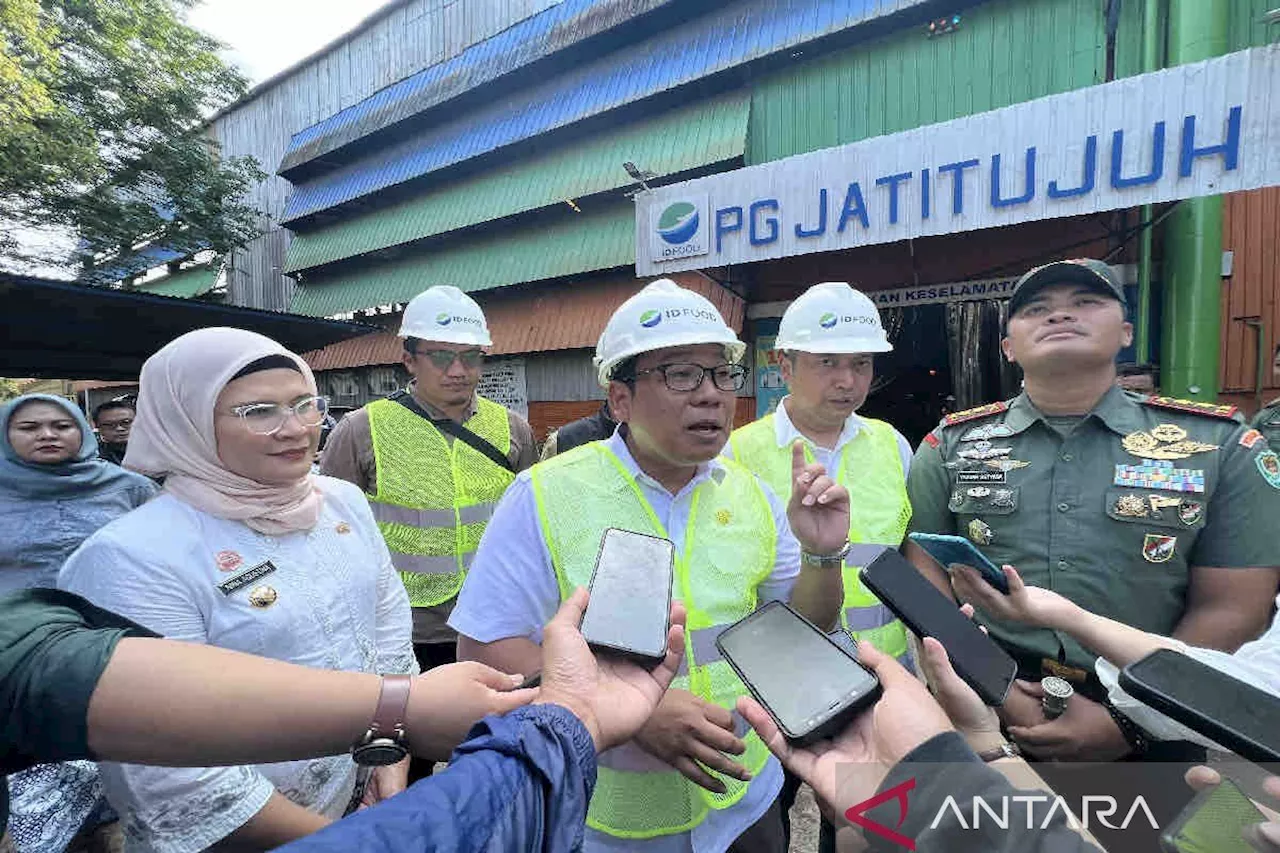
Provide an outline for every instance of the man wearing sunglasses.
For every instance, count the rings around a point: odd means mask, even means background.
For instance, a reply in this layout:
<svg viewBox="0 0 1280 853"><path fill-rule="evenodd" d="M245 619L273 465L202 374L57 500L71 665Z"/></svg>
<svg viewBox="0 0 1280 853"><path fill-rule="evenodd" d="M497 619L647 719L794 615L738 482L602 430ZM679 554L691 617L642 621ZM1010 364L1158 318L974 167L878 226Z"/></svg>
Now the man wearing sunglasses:
<svg viewBox="0 0 1280 853"><path fill-rule="evenodd" d="M589 442L539 464L517 478L496 510L449 623L459 631L459 655L514 673L537 672L543 626L575 587L589 585L604 531L616 527L671 540L676 554L672 594L689 608L686 666L638 737L601 755L597 787L589 808L584 849L590 853L609 851L780 851L786 850L776 799L782 784L781 768L733 709L746 689L714 646L721 630L770 600L786 601L821 627L836 625L841 594L840 566L849 532L848 493L795 450L786 503L743 466L720 459L747 373L739 363L745 347L709 300L664 278L648 285L616 310L599 339L594 363L619 428L606 440ZM590 607L605 607L609 618L626 619L631 602L599 598ZM636 596L666 596L669 591L637 585Z"/></svg>
<svg viewBox="0 0 1280 853"><path fill-rule="evenodd" d="M476 393L490 336L480 305L454 286L435 286L418 295L407 305L399 334L404 340L403 364L412 378L406 389L347 415L330 434L321 463L321 473L351 481L365 490L413 606L413 645L423 671L455 661L456 635L446 622L492 510L514 477L537 459L531 427L523 417ZM411 769L411 780L430 773L426 762Z"/></svg>

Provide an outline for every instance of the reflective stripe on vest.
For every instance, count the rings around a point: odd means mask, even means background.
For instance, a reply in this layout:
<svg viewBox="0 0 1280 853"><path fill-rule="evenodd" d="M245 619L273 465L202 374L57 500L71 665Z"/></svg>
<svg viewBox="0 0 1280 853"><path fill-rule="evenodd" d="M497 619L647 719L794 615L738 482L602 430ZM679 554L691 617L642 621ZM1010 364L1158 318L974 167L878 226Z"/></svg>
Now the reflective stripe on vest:
<svg viewBox="0 0 1280 853"><path fill-rule="evenodd" d="M686 657L688 664L671 684L732 711L738 697L749 694L730 666L714 651L717 633L755 609L758 586L772 573L776 558L776 531L767 497L753 476L735 463L728 462L723 479L708 478L692 491L683 552L677 556L672 594L687 606ZM605 443L586 444L534 466L531 478L542 533L552 560L562 599L578 586L588 585L604 530L614 527L665 537L669 536L631 475ZM589 807L587 824L598 831L622 838L647 838L687 831L702 822L710 810L732 807L745 793L749 784L712 772L726 787L724 795L706 791L629 743L599 757L598 782ZM746 735L747 752L737 759L755 775L768 760L768 750L754 733Z"/></svg>
<svg viewBox="0 0 1280 853"><path fill-rule="evenodd" d="M429 607L456 597L492 511L515 476L460 440L449 441L433 424L393 400L381 400L368 404L376 470L377 490L368 500L391 554L393 565L401 574L412 607ZM511 447L510 422L504 407L478 396L476 413L463 425L507 454Z"/></svg>
<svg viewBox="0 0 1280 853"><path fill-rule="evenodd" d="M850 542L854 543L843 567L844 597L841 624L859 640L870 640L879 650L900 659L909 652L905 627L861 584L859 571L887 547L897 548L904 537L911 514L897 438L892 427L882 421L862 418L863 429L842 448L837 481L848 488L851 498ZM778 447L775 413L734 431L729 441L735 459L762 478L785 502L791 495L791 446ZM812 448L806 447L806 460L813 462Z"/></svg>

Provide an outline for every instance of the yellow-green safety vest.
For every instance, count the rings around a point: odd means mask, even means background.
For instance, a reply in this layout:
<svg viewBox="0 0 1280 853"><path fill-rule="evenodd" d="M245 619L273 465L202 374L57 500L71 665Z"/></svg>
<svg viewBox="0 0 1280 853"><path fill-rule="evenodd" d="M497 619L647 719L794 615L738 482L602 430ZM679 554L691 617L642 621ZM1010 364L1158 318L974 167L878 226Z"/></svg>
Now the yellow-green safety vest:
<svg viewBox="0 0 1280 853"><path fill-rule="evenodd" d="M843 567L844 600L840 624L857 639L870 641L881 651L909 663L907 633L904 625L860 582L860 569L881 552L884 547L899 548L911 517L899 447L894 429L886 422L861 417L862 430L842 448L836 480L850 491L850 541L853 545ZM735 430L729 439L734 459L762 478L784 501L790 500L792 455L791 445L778 446L775 413ZM806 459L811 463L815 457L806 442Z"/></svg>
<svg viewBox="0 0 1280 853"><path fill-rule="evenodd" d="M515 476L461 440L450 441L429 421L390 399L367 404L376 468L376 493L367 497L413 607L430 607L456 597L495 505ZM510 422L505 407L478 396L476 413L463 425L506 455L511 447Z"/></svg>
<svg viewBox="0 0 1280 853"><path fill-rule="evenodd" d="M757 609L757 587L770 576L775 564L777 532L766 493L749 471L727 461L723 478L706 480L693 489L682 554L677 554L671 595L687 607L685 662L672 685L732 711L738 697L749 693L715 646L715 639L724 628ZM588 586L604 531L611 527L670 538L633 477L603 442L591 442L534 466L530 473L540 525L552 561L562 601L578 586ZM630 743L601 755L597 785L588 809L587 824L598 831L622 838L646 838L688 831L703 821L710 809L725 809L740 801L749 784L711 771L726 787L725 794L710 793ZM768 761L768 749L734 711L736 730L748 747L739 761L755 775ZM654 590L654 595L666 596L666 590Z"/></svg>

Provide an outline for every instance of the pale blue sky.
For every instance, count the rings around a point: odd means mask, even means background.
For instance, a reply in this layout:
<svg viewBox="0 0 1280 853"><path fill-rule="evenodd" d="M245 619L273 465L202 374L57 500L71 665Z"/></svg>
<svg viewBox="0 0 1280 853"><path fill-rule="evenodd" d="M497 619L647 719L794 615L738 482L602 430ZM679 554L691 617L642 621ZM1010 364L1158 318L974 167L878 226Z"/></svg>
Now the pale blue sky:
<svg viewBox="0 0 1280 853"><path fill-rule="evenodd" d="M206 0L190 13L190 23L227 44L229 48L226 58L240 67L253 83L258 83L309 55L353 27L384 4L386 0Z"/></svg>

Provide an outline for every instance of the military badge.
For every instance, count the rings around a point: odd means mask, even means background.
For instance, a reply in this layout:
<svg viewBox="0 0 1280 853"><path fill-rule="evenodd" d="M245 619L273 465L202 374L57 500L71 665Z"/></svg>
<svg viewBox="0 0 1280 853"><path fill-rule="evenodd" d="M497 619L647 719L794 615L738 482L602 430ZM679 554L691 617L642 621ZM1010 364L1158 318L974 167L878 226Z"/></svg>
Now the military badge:
<svg viewBox="0 0 1280 853"><path fill-rule="evenodd" d="M1144 518L1148 516L1147 504L1140 497L1130 494L1126 494L1119 497L1116 501L1113 508L1118 516L1133 518Z"/></svg>
<svg viewBox="0 0 1280 853"><path fill-rule="evenodd" d="M1003 508L1010 508L1014 506L1014 491L1011 489L997 489L993 491L991 502L994 507Z"/></svg>
<svg viewBox="0 0 1280 853"><path fill-rule="evenodd" d="M1258 469L1264 478L1273 488L1280 489L1280 459L1274 451L1269 450L1258 454L1255 459Z"/></svg>
<svg viewBox="0 0 1280 853"><path fill-rule="evenodd" d="M215 562L220 571L227 572L233 571L239 567L243 562L241 555L234 551L228 550L218 552L215 556Z"/></svg>
<svg viewBox="0 0 1280 853"><path fill-rule="evenodd" d="M1149 563L1162 563L1167 562L1173 558L1176 548L1177 536L1154 534L1146 534L1143 546L1143 558Z"/></svg>
<svg viewBox="0 0 1280 853"><path fill-rule="evenodd" d="M968 526L968 532L970 540L979 545L990 545L994 538L994 534L990 526L980 519L973 519Z"/></svg>
<svg viewBox="0 0 1280 853"><path fill-rule="evenodd" d="M1182 501L1178 509L1178 514L1180 521L1189 526L1196 524L1201 518L1203 514L1203 504L1198 501Z"/></svg>
<svg viewBox="0 0 1280 853"><path fill-rule="evenodd" d="M1161 442L1177 442L1187 438L1187 434L1185 430L1173 424L1162 424L1150 430L1150 435Z"/></svg>
<svg viewBox="0 0 1280 853"><path fill-rule="evenodd" d="M979 499L984 499L990 496L991 490L983 486L977 486L967 490L967 494L970 498Z"/></svg>
<svg viewBox="0 0 1280 853"><path fill-rule="evenodd" d="M1168 507L1180 507L1184 501L1181 498L1167 497L1152 494L1148 499L1153 513L1157 513L1161 510Z"/></svg>
<svg viewBox="0 0 1280 853"><path fill-rule="evenodd" d="M1143 431L1137 431L1126 435L1122 440L1122 446L1128 452L1134 455L1142 456L1146 452L1159 446L1159 441L1150 433Z"/></svg>

